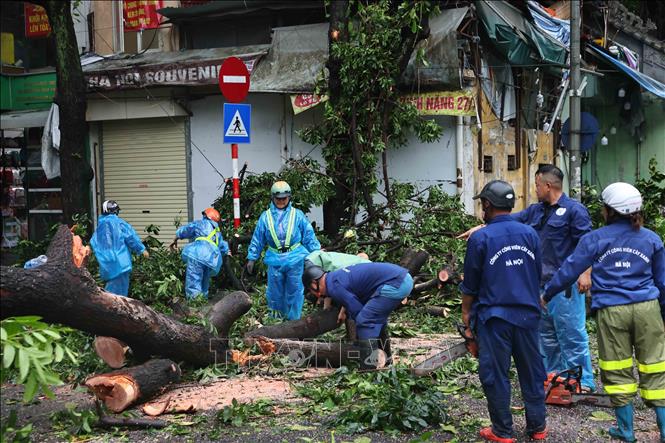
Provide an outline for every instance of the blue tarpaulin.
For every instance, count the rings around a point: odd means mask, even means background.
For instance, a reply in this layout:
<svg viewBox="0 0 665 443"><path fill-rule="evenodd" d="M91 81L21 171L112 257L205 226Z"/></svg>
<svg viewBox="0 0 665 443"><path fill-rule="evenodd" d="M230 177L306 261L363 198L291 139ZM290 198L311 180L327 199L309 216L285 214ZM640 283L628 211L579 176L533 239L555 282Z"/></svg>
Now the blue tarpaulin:
<svg viewBox="0 0 665 443"><path fill-rule="evenodd" d="M645 89L661 98L665 98L665 84L662 83L628 66L605 52L601 49L594 45L588 45L591 50L602 58L610 62L610 63L633 79Z"/></svg>

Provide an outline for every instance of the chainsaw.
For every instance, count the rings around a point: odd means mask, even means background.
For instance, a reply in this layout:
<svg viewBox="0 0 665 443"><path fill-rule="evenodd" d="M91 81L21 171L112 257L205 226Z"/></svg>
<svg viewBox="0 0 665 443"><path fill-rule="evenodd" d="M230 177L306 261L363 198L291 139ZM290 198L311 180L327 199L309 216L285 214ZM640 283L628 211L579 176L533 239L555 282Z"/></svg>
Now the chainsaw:
<svg viewBox="0 0 665 443"><path fill-rule="evenodd" d="M547 379L544 383L545 393L545 403L549 405L568 406L573 406L580 403L601 407L605 407L609 408L613 407L610 400L610 396L606 394L584 393L581 389L582 366L578 366L556 373L549 373Z"/></svg>
<svg viewBox="0 0 665 443"><path fill-rule="evenodd" d="M425 360L412 369L412 375L421 376L427 375L439 368L444 366L468 353L477 356L478 346L474 336L467 336L466 331L466 326L461 323L457 325L457 329L464 341L456 344Z"/></svg>

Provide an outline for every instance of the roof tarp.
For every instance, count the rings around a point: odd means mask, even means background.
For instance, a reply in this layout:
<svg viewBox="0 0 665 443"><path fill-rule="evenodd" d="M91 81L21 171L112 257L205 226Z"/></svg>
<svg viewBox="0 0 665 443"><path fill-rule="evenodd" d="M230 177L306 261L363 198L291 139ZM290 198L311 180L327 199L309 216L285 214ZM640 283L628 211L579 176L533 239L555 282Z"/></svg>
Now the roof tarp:
<svg viewBox="0 0 665 443"><path fill-rule="evenodd" d="M539 30L527 20L525 16L516 8L506 2L482 0L476 0L475 4L482 27L488 37L499 52L506 57L511 65L531 65L544 62L556 65L565 65L567 56L567 48L557 41Z"/></svg>
<svg viewBox="0 0 665 443"><path fill-rule="evenodd" d="M460 73L459 58L457 48L457 29L466 15L468 7L443 10L441 14L430 19L429 23L430 29L430 34L428 38L420 42L412 54L402 79L402 83L408 85L433 86L440 87L446 85L456 88L460 88ZM416 54L420 48L424 48L424 58L428 64L416 63Z"/></svg>
<svg viewBox="0 0 665 443"><path fill-rule="evenodd" d="M267 92L290 93L313 92L318 77L322 72L328 57L328 23L277 28L273 30L272 44L268 53L257 66L250 79L250 92Z"/></svg>
<svg viewBox="0 0 665 443"><path fill-rule="evenodd" d="M17 111L4 113L0 115L0 129L4 130L9 129L17 129L35 127L43 127L45 124L48 116L49 110L29 110L27 111Z"/></svg>
<svg viewBox="0 0 665 443"><path fill-rule="evenodd" d="M661 98L665 98L665 84L662 83L628 66L619 60L616 59L599 48L594 45L588 45L589 48L602 59L608 61L622 72L623 72L639 84L643 88Z"/></svg>

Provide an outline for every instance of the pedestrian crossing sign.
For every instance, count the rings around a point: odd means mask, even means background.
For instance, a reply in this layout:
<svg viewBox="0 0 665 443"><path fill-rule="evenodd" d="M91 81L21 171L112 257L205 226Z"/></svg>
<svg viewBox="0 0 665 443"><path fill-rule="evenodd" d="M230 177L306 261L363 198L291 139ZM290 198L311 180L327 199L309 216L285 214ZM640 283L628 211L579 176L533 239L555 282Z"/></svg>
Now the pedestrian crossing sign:
<svg viewBox="0 0 665 443"><path fill-rule="evenodd" d="M242 143L246 144L250 143L251 106L248 104L238 104L224 103L223 108L223 143Z"/></svg>

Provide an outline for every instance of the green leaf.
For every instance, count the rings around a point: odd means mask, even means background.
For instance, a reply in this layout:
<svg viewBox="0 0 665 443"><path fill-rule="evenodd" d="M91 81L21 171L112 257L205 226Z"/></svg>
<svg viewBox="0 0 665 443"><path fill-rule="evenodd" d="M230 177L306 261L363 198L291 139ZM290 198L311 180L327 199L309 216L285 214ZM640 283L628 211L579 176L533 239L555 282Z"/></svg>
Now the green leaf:
<svg viewBox="0 0 665 443"><path fill-rule="evenodd" d="M318 428L311 426L306 426L297 424L293 424L286 427L287 430L296 431L310 431L315 430Z"/></svg>
<svg viewBox="0 0 665 443"><path fill-rule="evenodd" d="M595 411L591 413L591 415L590 419L596 421L612 421L614 420L614 416L604 411Z"/></svg>
<svg viewBox="0 0 665 443"><path fill-rule="evenodd" d="M23 398L23 402L26 403L33 399L37 392L39 385L35 377L32 375L30 375L26 383Z"/></svg>
<svg viewBox="0 0 665 443"><path fill-rule="evenodd" d="M13 363L16 351L16 348L11 345L7 344L3 349L3 363L2 363L4 368L9 368L11 365Z"/></svg>
<svg viewBox="0 0 665 443"><path fill-rule="evenodd" d="M23 383L27 377L30 367L29 355L25 349L21 348L18 352L18 360L19 376L19 380L18 378L19 383Z"/></svg>
<svg viewBox="0 0 665 443"><path fill-rule="evenodd" d="M47 339L40 333L36 331L33 331L32 334L33 336L43 343L47 343Z"/></svg>
<svg viewBox="0 0 665 443"><path fill-rule="evenodd" d="M440 428L444 431L451 433L455 435L458 433L457 429L454 425L450 424L445 424L447 425L441 425Z"/></svg>
<svg viewBox="0 0 665 443"><path fill-rule="evenodd" d="M4 327L2 328L0 328L0 340L5 341L8 339L8 335L7 332Z"/></svg>
<svg viewBox="0 0 665 443"><path fill-rule="evenodd" d="M62 361L62 360L64 356L64 351L62 347L58 344L56 344L55 347L55 356L54 360L56 363Z"/></svg>

